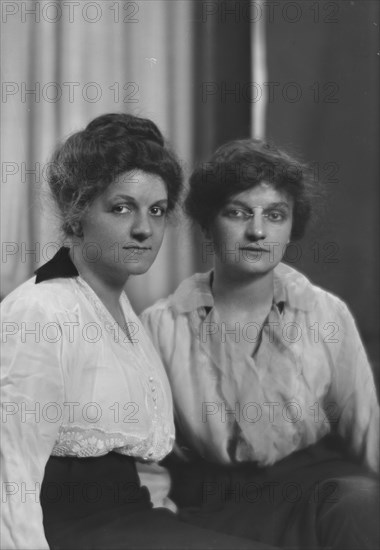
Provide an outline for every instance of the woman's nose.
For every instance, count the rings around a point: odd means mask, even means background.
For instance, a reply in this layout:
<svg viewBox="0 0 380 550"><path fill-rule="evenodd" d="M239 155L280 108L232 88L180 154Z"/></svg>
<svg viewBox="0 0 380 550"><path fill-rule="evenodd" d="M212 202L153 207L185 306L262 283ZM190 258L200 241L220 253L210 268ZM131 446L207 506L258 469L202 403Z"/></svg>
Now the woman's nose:
<svg viewBox="0 0 380 550"><path fill-rule="evenodd" d="M152 229L149 217L150 216L145 214L141 213L136 215L131 231L133 237L139 239L146 239L152 235Z"/></svg>
<svg viewBox="0 0 380 550"><path fill-rule="evenodd" d="M265 222L261 214L255 213L249 220L247 226L247 232L248 236L257 240L266 238L265 229Z"/></svg>

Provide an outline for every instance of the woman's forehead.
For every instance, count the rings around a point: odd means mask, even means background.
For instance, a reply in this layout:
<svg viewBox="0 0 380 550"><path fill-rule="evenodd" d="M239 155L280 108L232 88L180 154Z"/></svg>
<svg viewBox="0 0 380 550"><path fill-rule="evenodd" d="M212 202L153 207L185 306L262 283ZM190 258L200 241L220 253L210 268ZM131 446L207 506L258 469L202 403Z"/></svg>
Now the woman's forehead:
<svg viewBox="0 0 380 550"><path fill-rule="evenodd" d="M234 202L234 201L246 203L252 206L257 206L266 205L271 203L286 202L289 206L293 204L293 201L286 192L275 188L272 183L263 182L256 186L233 195L228 199L228 203Z"/></svg>
<svg viewBox="0 0 380 550"><path fill-rule="evenodd" d="M104 194L106 199L121 195L126 195L134 198L137 200L162 200L167 199L167 188L164 182L160 176L140 170L132 170L124 173L117 177L113 183L107 188Z"/></svg>

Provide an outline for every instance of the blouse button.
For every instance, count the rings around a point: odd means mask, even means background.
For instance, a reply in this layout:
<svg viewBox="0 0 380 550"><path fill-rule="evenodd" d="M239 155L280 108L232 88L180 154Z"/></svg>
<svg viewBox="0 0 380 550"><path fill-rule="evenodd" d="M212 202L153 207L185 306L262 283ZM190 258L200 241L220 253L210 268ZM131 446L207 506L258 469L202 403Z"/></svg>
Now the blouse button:
<svg viewBox="0 0 380 550"><path fill-rule="evenodd" d="M152 383L154 379L151 375L149 378L150 383L151 381Z"/></svg>
<svg viewBox="0 0 380 550"><path fill-rule="evenodd" d="M154 392L156 391L156 387L152 386L151 391Z"/></svg>
<svg viewBox="0 0 380 550"><path fill-rule="evenodd" d="M153 401L156 402L157 401L157 397L155 396L153 396Z"/></svg>
<svg viewBox="0 0 380 550"><path fill-rule="evenodd" d="M148 456L152 456L153 455L153 451L149 451L151 452L148 452Z"/></svg>

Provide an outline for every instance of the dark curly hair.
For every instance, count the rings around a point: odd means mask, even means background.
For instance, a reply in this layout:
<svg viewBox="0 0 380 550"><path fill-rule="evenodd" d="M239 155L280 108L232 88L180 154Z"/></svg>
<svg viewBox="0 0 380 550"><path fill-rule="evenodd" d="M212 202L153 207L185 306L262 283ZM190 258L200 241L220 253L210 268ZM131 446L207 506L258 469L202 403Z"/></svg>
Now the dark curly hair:
<svg viewBox="0 0 380 550"><path fill-rule="evenodd" d="M294 201L293 212L293 221L291 239L296 240L302 238L311 215L311 205L316 192L311 180L311 173L307 166L295 160L286 153L263 141L252 139L245 139L228 142L217 149L208 162L202 164L192 172L189 183L189 190L184 204L187 214L200 225L203 230L207 230L221 209L228 201L234 195L254 187L263 182L270 183L275 189L285 193Z"/></svg>
<svg viewBox="0 0 380 550"><path fill-rule="evenodd" d="M79 224L83 215L94 199L98 196L121 175L136 170L141 170L161 177L167 187L168 197L168 212L173 210L178 200L182 185L182 171L176 156L165 144L162 134L152 121L127 114L110 113L100 116L91 121L85 129L72 135L56 149L49 165L48 182L53 196L62 216L62 230L67 237L75 234L74 228Z"/></svg>

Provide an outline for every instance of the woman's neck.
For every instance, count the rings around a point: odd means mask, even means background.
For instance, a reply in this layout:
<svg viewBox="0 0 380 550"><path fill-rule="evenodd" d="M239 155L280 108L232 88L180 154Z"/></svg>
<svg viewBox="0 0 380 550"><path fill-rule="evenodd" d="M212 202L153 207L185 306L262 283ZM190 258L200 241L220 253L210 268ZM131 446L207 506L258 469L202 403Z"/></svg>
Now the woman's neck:
<svg viewBox="0 0 380 550"><path fill-rule="evenodd" d="M241 276L231 273L215 264L212 290L214 298L216 304L222 304L224 308L230 308L231 310L252 311L252 307L257 310L270 307L273 300L273 271L264 274L252 275L248 275L244 278Z"/></svg>
<svg viewBox="0 0 380 550"><path fill-rule="evenodd" d="M85 255L83 254L80 246L70 248L70 256L81 277L94 291L103 303L110 311L116 311L119 307L119 302L121 294L123 291L126 281L115 281L112 277L111 273L107 274L95 269L96 265L94 262L89 263L84 260Z"/></svg>

